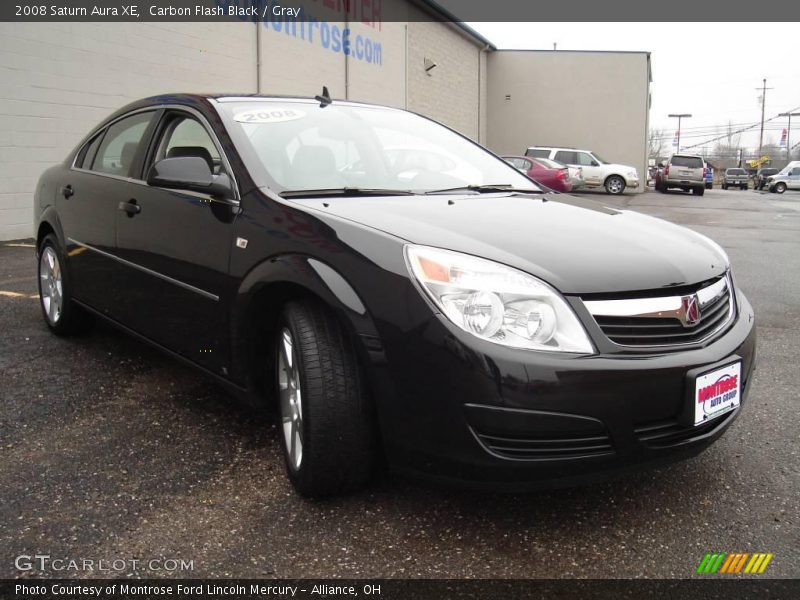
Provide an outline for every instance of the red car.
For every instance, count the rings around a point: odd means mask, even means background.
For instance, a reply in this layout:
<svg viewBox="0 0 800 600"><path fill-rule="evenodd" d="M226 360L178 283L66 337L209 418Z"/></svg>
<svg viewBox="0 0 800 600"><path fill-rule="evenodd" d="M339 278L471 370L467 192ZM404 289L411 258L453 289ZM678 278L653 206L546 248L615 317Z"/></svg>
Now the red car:
<svg viewBox="0 0 800 600"><path fill-rule="evenodd" d="M556 161L545 158L538 158L518 156L504 156L503 159L535 181L555 191L562 192L570 192L572 189L572 181L570 176L568 167Z"/></svg>

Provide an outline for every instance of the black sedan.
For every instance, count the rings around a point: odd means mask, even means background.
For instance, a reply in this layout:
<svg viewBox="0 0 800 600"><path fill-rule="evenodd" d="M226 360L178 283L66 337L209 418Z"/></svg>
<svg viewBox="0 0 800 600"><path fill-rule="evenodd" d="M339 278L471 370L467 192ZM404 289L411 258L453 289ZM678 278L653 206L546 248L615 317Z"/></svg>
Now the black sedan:
<svg viewBox="0 0 800 600"><path fill-rule="evenodd" d="M46 324L59 336L79 332L97 316L193 365L255 405L276 409L289 477L301 494L334 494L363 485L379 464L445 481L502 488L568 485L694 455L718 438L741 411L755 363L754 311L735 283L726 253L709 238L666 222L561 194L542 193L531 180L471 140L426 118L399 109L331 100L325 93L315 99L181 95L153 97L126 106L95 128L62 163L43 174L35 198L41 307Z"/></svg>

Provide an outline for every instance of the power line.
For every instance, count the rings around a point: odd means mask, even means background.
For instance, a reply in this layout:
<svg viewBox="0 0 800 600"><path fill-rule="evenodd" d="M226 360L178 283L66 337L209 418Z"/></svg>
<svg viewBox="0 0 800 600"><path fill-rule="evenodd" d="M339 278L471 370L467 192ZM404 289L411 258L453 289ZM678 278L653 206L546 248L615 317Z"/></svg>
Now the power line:
<svg viewBox="0 0 800 600"><path fill-rule="evenodd" d="M726 133L693 145L685 147L685 149L695 148L701 146L718 141L729 136L735 135L739 133L743 133L759 126L759 121L749 126L744 127L734 131ZM778 114L764 121L765 123L781 118ZM800 105L790 111L800 110Z"/></svg>

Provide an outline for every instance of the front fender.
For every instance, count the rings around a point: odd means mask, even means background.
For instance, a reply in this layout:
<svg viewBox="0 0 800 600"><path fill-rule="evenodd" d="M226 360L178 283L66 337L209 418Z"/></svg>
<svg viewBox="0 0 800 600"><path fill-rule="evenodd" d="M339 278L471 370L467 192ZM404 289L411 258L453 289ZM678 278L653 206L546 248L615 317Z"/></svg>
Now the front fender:
<svg viewBox="0 0 800 600"><path fill-rule="evenodd" d="M381 342L373 320L362 299L344 276L331 266L315 258L300 254L285 254L270 258L254 266L243 279L233 300L231 326L232 343L231 377L236 381L246 382L250 379L246 370L252 348L248 347L249 330L252 326L253 311L262 303L264 309L274 311L268 318L277 319L281 300L289 290L290 297L298 292L318 298L336 313L353 336L360 354L373 363L380 363L385 361Z"/></svg>

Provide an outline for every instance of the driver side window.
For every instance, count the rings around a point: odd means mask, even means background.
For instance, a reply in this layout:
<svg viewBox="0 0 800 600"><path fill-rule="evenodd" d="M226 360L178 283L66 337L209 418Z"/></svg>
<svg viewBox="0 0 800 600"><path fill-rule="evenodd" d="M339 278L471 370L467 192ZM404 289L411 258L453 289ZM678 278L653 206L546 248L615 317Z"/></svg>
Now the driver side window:
<svg viewBox="0 0 800 600"><path fill-rule="evenodd" d="M187 156L203 158L208 164L212 172L217 175L224 171L221 158L216 146L208 132L198 120L190 116L182 115L175 115L167 125L154 162L167 158L185 157Z"/></svg>
<svg viewBox="0 0 800 600"><path fill-rule="evenodd" d="M596 162L589 154L582 152L577 152L578 161L579 166L595 166Z"/></svg>

